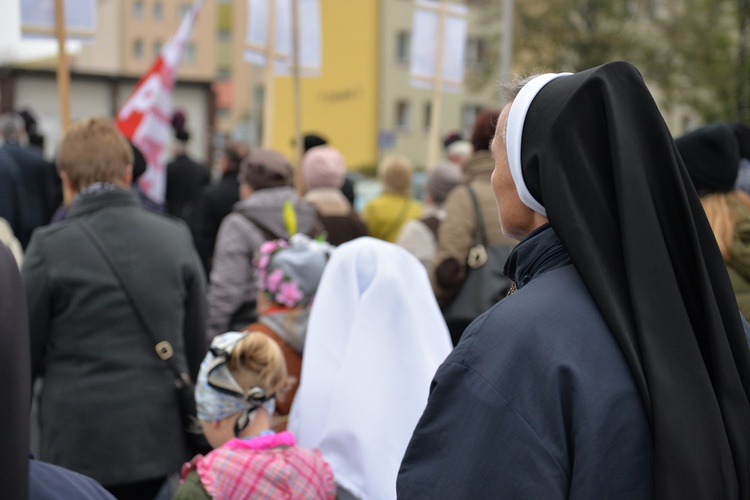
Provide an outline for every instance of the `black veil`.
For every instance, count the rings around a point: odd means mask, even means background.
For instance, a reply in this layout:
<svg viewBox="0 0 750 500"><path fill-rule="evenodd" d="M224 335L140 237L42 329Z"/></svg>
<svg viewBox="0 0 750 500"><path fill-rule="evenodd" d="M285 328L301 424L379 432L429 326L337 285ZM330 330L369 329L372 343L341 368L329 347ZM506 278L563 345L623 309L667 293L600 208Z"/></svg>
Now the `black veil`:
<svg viewBox="0 0 750 500"><path fill-rule="evenodd" d="M542 206L614 334L630 366L651 422L654 445L654 498L750 498L750 354L732 287L712 232L668 128L637 69L626 62L615 62L568 76L557 78L546 84L533 99L525 118L522 135L521 168L528 191Z"/></svg>

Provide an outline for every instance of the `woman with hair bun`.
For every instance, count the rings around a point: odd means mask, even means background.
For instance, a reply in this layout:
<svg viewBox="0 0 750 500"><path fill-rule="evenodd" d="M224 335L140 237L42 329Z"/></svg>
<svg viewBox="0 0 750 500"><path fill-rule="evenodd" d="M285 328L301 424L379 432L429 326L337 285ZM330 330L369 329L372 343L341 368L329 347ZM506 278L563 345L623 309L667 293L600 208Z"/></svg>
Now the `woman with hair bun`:
<svg viewBox="0 0 750 500"><path fill-rule="evenodd" d="M276 397L282 398L290 382L281 348L270 337L258 332L241 333L228 332L214 338L200 369L195 394L198 418L208 441L214 449L207 456L198 455L183 467L182 477L183 481L174 498L178 500L201 499L293 498L300 499L335 499L335 485L331 468L323 459L318 451L295 446L295 437L289 432L274 433L270 428Z"/></svg>

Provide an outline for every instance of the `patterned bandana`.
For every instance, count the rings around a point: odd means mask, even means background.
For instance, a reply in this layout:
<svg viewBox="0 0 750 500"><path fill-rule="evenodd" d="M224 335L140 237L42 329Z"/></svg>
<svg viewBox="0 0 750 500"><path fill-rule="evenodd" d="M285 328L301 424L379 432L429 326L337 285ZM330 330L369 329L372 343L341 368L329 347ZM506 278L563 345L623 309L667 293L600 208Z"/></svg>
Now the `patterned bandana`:
<svg viewBox="0 0 750 500"><path fill-rule="evenodd" d="M205 422L218 421L235 414L242 413L250 414L259 407L263 407L272 415L275 410L275 395L267 396L261 387L254 387L244 391L233 377L226 363L234 347L249 334L245 333L228 332L217 336L212 341L211 346L201 365L195 390L195 395L198 419Z"/></svg>

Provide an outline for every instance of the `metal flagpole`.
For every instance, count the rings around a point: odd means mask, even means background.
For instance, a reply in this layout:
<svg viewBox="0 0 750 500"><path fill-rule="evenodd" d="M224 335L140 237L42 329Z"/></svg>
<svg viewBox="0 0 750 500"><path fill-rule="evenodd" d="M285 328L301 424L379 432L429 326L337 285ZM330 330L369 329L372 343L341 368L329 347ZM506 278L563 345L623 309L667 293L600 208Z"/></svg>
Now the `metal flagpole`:
<svg viewBox="0 0 750 500"><path fill-rule="evenodd" d="M66 36L64 10L63 0L55 0L55 32L58 44L57 79L60 109L61 130L64 135L70 123L70 74L68 64L67 55L65 51L65 40Z"/></svg>

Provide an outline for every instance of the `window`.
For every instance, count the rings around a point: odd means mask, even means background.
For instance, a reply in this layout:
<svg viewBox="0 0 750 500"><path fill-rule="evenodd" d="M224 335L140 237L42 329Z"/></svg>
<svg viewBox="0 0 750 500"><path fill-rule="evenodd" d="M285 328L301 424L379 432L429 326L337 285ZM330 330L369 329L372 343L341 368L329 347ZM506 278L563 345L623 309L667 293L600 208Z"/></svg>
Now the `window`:
<svg viewBox="0 0 750 500"><path fill-rule="evenodd" d="M410 33L403 31L397 34L396 53L396 63L403 65L408 65L410 58Z"/></svg>
<svg viewBox="0 0 750 500"><path fill-rule="evenodd" d="M485 64L487 50L486 41L481 38L467 38L465 54L465 66L470 69L475 68L479 68Z"/></svg>
<svg viewBox="0 0 750 500"><path fill-rule="evenodd" d="M220 30L218 31L218 35L217 37L219 42L231 42L232 38L232 32L227 30Z"/></svg>
<svg viewBox="0 0 750 500"><path fill-rule="evenodd" d="M432 111L432 102L428 102L424 104L423 113L423 122L425 131L429 131L431 125Z"/></svg>
<svg viewBox="0 0 750 500"><path fill-rule="evenodd" d="M162 47L162 43L160 40L156 40L153 44L153 56L156 57L158 56L160 52Z"/></svg>
<svg viewBox="0 0 750 500"><path fill-rule="evenodd" d="M396 107L395 128L401 131L408 131L410 127L410 103L405 100L401 100L396 103Z"/></svg>
<svg viewBox="0 0 750 500"><path fill-rule="evenodd" d="M163 16L163 12L162 3L158 1L154 3L153 8L153 16L154 20L161 20Z"/></svg>
<svg viewBox="0 0 750 500"><path fill-rule="evenodd" d="M141 59L143 56L144 47L143 40L139 38L133 41L133 48L132 46L133 53L133 57L136 59Z"/></svg>
<svg viewBox="0 0 750 500"><path fill-rule="evenodd" d="M184 52L183 61L186 63L194 63L196 60L196 51L195 44L191 42L186 45Z"/></svg>
<svg viewBox="0 0 750 500"><path fill-rule="evenodd" d="M142 19L143 17L144 6L143 1L139 0L138 0L133 3L133 18L136 19Z"/></svg>
<svg viewBox="0 0 750 500"><path fill-rule="evenodd" d="M473 129L474 123L478 114L479 114L484 107L471 104L463 105L461 118L463 137L470 137Z"/></svg>

